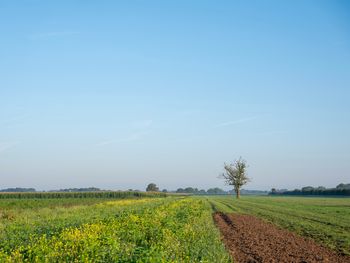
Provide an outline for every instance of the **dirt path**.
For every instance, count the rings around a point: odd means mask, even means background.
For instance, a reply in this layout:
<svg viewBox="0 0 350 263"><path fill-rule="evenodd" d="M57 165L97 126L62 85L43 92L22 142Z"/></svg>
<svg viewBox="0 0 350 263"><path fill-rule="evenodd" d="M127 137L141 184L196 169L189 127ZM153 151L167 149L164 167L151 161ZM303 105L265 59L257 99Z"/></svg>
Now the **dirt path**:
<svg viewBox="0 0 350 263"><path fill-rule="evenodd" d="M223 237L224 243L237 263L246 262L328 262L332 263L341 262L350 262L350 257L339 255L332 251L317 244L311 240L306 239L286 230L282 230L271 224L249 215L245 215L216 213L214 216L215 223L219 228Z"/></svg>

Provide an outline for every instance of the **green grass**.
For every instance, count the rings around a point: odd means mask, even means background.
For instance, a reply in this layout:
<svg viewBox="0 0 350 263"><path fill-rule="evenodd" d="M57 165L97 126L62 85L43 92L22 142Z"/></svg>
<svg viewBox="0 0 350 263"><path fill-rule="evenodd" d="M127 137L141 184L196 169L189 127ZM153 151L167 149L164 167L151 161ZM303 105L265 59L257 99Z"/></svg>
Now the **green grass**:
<svg viewBox="0 0 350 263"><path fill-rule="evenodd" d="M5 200L0 200L0 210L2 214L5 210L9 215L0 218L0 262L148 262L231 262L230 258L220 239L220 235L213 222L211 205L205 199L176 197L112 200L97 200L85 199L77 200L72 199L32 200L22 200L14 199L12 204Z"/></svg>
<svg viewBox="0 0 350 263"><path fill-rule="evenodd" d="M31 239L35 239L41 235L54 236L69 227L77 227L83 224L107 219L126 210L139 210L146 206L151 207L170 201L174 198L128 199L119 200L83 199L49 199L27 200L15 199L8 203L8 200L0 200L0 249L11 251L14 247L27 244Z"/></svg>
<svg viewBox="0 0 350 263"><path fill-rule="evenodd" d="M110 200L105 198L70 198L48 199L40 199L35 198L31 199L0 199L0 211L19 210L34 210L42 208L68 207L84 205L90 205L99 203L104 202Z"/></svg>
<svg viewBox="0 0 350 263"><path fill-rule="evenodd" d="M214 210L230 213L234 212L245 214L250 214L256 216L297 233L305 237L311 238L328 247L344 254L350 255L350 198L327 198L305 197L289 197L251 196L253 197L244 196L239 200L227 196L223 197L215 196L217 197L207 197Z"/></svg>

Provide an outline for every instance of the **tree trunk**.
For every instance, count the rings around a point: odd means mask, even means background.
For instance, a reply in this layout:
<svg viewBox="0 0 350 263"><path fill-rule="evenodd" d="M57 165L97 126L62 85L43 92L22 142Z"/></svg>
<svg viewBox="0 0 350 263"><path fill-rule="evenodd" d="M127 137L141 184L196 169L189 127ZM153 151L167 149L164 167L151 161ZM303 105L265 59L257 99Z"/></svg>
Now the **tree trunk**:
<svg viewBox="0 0 350 263"><path fill-rule="evenodd" d="M239 199L240 197L240 190L238 188L236 191L236 198Z"/></svg>

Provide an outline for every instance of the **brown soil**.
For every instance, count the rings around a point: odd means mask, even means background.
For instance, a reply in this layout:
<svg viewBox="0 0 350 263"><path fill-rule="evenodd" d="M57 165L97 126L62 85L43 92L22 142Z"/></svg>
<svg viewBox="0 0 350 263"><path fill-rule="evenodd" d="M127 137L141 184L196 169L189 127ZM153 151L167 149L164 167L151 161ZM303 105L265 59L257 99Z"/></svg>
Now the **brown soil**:
<svg viewBox="0 0 350 263"><path fill-rule="evenodd" d="M236 262L284 262L288 263L295 262L328 262L332 263L341 262L350 262L350 257L338 254L335 252L315 243L314 241L304 238L284 229L280 229L271 223L268 223L250 215L246 215L215 213L214 220L221 232L225 245Z"/></svg>

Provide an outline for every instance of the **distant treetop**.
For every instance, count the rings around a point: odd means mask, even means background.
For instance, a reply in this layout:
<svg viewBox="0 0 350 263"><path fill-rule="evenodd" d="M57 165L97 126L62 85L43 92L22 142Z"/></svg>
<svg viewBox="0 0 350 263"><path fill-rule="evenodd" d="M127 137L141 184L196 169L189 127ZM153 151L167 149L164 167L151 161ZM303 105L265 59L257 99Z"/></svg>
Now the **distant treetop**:
<svg viewBox="0 0 350 263"><path fill-rule="evenodd" d="M146 189L147 192L151 192L149 191L154 192L158 192L159 190L159 189L155 183L152 183L148 184L148 185Z"/></svg>

